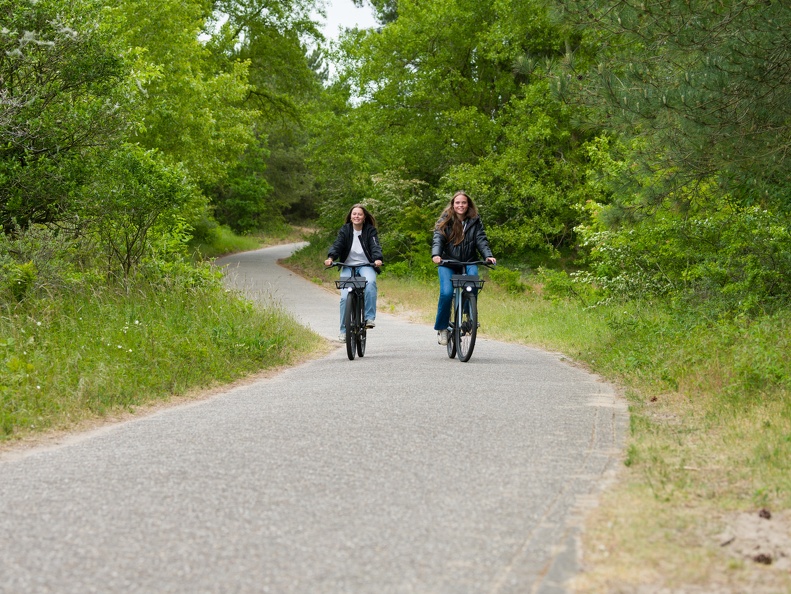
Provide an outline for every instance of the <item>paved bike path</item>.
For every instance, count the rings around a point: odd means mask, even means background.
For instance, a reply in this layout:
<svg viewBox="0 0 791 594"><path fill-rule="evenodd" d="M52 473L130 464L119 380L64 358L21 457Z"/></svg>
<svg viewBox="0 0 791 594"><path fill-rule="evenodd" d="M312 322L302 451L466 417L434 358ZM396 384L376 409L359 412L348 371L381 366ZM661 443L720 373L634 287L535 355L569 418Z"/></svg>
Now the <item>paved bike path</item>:
<svg viewBox="0 0 791 594"><path fill-rule="evenodd" d="M349 361L341 344L328 356L203 401L166 410L71 440L64 445L0 459L0 592L85 592L484 593L564 592L563 582L578 570L576 544L580 517L618 463L627 419L624 405L610 386L555 356L538 350L480 338L470 363L448 359L430 327L380 313L364 358ZM274 264L293 248L283 245L222 259L229 280L258 300L278 302L318 333L334 340L338 331L338 296ZM481 301L482 331L485 327L485 293Z"/></svg>

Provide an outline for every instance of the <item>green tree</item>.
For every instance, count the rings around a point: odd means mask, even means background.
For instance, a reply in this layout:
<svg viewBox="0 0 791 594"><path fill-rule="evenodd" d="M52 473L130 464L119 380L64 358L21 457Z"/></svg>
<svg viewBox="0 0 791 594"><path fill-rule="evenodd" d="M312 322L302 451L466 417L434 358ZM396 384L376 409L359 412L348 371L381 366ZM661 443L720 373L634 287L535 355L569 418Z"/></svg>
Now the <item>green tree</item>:
<svg viewBox="0 0 791 594"><path fill-rule="evenodd" d="M71 208L70 191L83 181L80 177L80 162L95 152L109 150L127 130L128 104L125 100L129 68L122 57L116 40L101 29L102 3L90 0L0 0L1 27L0 32L0 223L6 232L12 231L16 223L25 226L35 223L58 223L68 216Z"/></svg>
<svg viewBox="0 0 791 594"><path fill-rule="evenodd" d="M108 158L93 164L92 182L81 189L81 215L90 223L90 228L100 239L108 266L108 271L112 273L117 265L125 279L129 278L141 260L150 250L150 233L159 225L159 234L168 233L168 226L181 225L181 219L195 218L189 211L199 211L206 207L183 167L169 164L157 151L144 149L135 144L124 144Z"/></svg>
<svg viewBox="0 0 791 594"><path fill-rule="evenodd" d="M640 175L624 175L625 192L637 193L650 205L670 196L683 201L710 178L717 181L723 193L743 204L764 204L787 209L791 208L791 160L788 155L791 132L791 61L787 48L791 46L791 6L787 2L747 0L651 0L637 4L627 2L603 3L596 0L559 0L565 16L579 26L587 41L580 53L595 56L592 69L579 68L561 85L571 96L596 108L607 128L627 138L637 136L642 142L633 143L635 166L644 170ZM641 179L651 179L650 186L639 183Z"/></svg>
<svg viewBox="0 0 791 594"><path fill-rule="evenodd" d="M589 147L594 166L589 175L591 222L580 229L591 254L591 280L617 296L667 295L732 311L753 312L787 303L791 289L784 280L791 274L787 229L791 202L791 162L787 157L791 108L791 60L788 55L791 8L787 3L746 0L649 1L636 5L625 2L605 4L592 0L560 0L563 16L580 28L582 42L566 58L564 71L557 70L556 88L571 104L586 105L595 125L607 130Z"/></svg>
<svg viewBox="0 0 791 594"><path fill-rule="evenodd" d="M143 75L138 82L140 94L136 118L138 126L131 140L149 149L156 149L173 164L182 163L192 179L202 184L210 184L222 179L254 140L255 110L243 103L250 90L247 64L238 60L217 60L206 32L212 18L212 4L206 0L123 0L110 13L105 26L137 56L136 71ZM202 41L203 32L208 39Z"/></svg>
<svg viewBox="0 0 791 594"><path fill-rule="evenodd" d="M230 171L228 180L206 188L215 204L215 212L220 222L237 229L253 230L250 225L262 226L282 220L284 214L309 216L313 213L310 174L305 163L306 130L304 126L307 111L322 91L321 84L326 74L320 49L310 46L322 38L312 17L315 2L302 0L224 0L214 3L215 14L222 15L222 24L217 27L210 44L217 59L248 64L250 86L242 104L257 113L254 126L256 133L255 146L249 150L238 167Z"/></svg>
<svg viewBox="0 0 791 594"><path fill-rule="evenodd" d="M353 106L348 112L337 111L337 123L327 126L328 139L345 154L345 165L328 158L334 170L364 181L365 175L393 181L396 176L407 186L420 181L424 207L440 203L456 189L463 188L472 193L490 226L494 246L515 257L536 249L545 254L572 243L583 181L578 165L587 158L581 147L587 136L574 128L571 110L550 94L548 75L552 62L563 59L571 36L568 30L551 22L547 2L499 0L487 4L471 0L431 0L427 2L399 0L396 19L373 31L349 31L341 42L342 69L338 87L347 89ZM358 195L382 198L370 181L346 188L346 202ZM328 193L344 186L339 172L332 184L320 188L325 205L338 203ZM403 228L398 236L409 237L414 230ZM399 192L389 191L384 196L399 197ZM423 224L430 230L433 219Z"/></svg>
<svg viewBox="0 0 791 594"><path fill-rule="evenodd" d="M271 187L264 177L264 169L263 164L265 160L264 149L257 145L253 145L246 151L245 155L229 173L227 177L211 189L214 206L213 211L218 222L226 225L236 232L242 234L264 229L272 219L279 220L280 212L271 208L267 198L271 191Z"/></svg>
<svg viewBox="0 0 791 594"><path fill-rule="evenodd" d="M378 22L385 24L395 21L398 17L398 0L367 0L373 11ZM359 7L363 7L366 3L366 0L352 0L353 4Z"/></svg>

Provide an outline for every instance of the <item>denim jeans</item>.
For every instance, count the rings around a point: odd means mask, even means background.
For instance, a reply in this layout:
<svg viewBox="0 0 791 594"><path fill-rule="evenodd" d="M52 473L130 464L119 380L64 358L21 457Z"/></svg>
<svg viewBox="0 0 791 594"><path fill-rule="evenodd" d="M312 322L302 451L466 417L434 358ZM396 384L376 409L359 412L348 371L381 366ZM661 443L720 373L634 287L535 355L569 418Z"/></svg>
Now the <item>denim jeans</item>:
<svg viewBox="0 0 791 594"><path fill-rule="evenodd" d="M458 274L458 272L452 268L445 266L438 266L438 271L440 286L440 292L439 296L436 320L434 329L438 331L448 329L450 314L454 291L450 277L454 274ZM478 275L478 269L477 265L466 265L466 275Z"/></svg>
<svg viewBox="0 0 791 594"><path fill-rule="evenodd" d="M376 314L377 287L376 282L376 273L372 266L364 266L357 268L359 275L365 278L367 282L364 292L365 309L364 318L371 321L375 320ZM345 309L347 297L349 289L341 289L340 306L340 332L345 334ZM352 276L352 268L343 266L340 272L340 278L348 278Z"/></svg>

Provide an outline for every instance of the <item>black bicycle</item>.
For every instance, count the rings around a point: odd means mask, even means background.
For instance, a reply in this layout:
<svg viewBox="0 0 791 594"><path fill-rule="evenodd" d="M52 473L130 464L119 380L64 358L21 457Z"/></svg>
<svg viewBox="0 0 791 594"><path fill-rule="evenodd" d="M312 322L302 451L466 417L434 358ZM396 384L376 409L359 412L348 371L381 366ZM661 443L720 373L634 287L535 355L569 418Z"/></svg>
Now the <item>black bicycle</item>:
<svg viewBox="0 0 791 594"><path fill-rule="evenodd" d="M454 290L449 326L450 335L447 344L447 351L449 358L455 358L457 353L460 362L467 362L471 358L476 340L478 326L477 293L483 288L484 282L478 275L454 274L451 279ZM466 270L466 265L483 265L493 269L495 265L485 261L461 262L453 260L442 260L439 264Z"/></svg>
<svg viewBox="0 0 791 594"><path fill-rule="evenodd" d="M367 329L365 323L365 302L364 291L368 281L358 273L361 266L374 266L373 262L357 266L348 266L334 261L329 267L346 267L352 269L352 276L339 279L335 281L336 288L341 290L349 289L344 315L344 323L346 330L345 341L348 359L354 360L356 354L363 358L365 353L367 334Z"/></svg>

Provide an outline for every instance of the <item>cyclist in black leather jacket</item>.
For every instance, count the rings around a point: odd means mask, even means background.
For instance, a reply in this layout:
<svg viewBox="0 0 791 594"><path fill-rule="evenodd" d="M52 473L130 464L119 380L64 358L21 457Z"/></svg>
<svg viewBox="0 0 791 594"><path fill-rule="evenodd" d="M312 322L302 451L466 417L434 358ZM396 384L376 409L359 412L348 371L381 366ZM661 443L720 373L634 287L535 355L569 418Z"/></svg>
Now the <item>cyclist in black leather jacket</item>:
<svg viewBox="0 0 791 594"><path fill-rule="evenodd" d="M345 223L340 229L336 238L329 250L324 265L329 266L336 260L346 265L341 268L340 277L352 276L351 267L359 267L357 272L368 281L365 290L365 323L367 328L375 327L377 293L376 276L380 271L383 255L379 241L375 218L360 204L355 204L347 215ZM345 289L341 291L340 306L340 341L345 342L345 308L348 291ZM375 266L364 265L370 262Z"/></svg>
<svg viewBox="0 0 791 594"><path fill-rule="evenodd" d="M465 192L460 191L455 193L435 225L432 248L432 259L436 265L443 260L450 259L464 262L478 260L477 254L494 265L497 261L493 256L484 227L474 203ZM440 289L435 327L438 333L438 343L446 346L448 339L448 328L453 291L450 278L452 274L465 274L478 275L477 265L467 265L465 271L446 265L439 265L438 269Z"/></svg>

